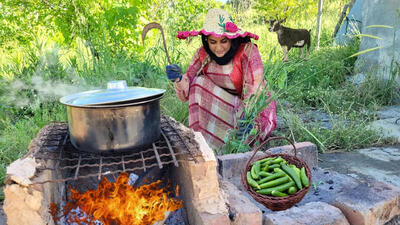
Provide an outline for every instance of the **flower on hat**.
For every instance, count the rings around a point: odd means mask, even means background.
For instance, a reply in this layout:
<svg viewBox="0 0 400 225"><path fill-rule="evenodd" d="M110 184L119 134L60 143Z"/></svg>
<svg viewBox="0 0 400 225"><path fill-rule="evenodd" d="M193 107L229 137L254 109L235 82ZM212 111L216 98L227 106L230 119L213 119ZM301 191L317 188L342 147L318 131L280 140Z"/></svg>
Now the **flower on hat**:
<svg viewBox="0 0 400 225"><path fill-rule="evenodd" d="M190 33L188 32L190 31L179 31L177 37L181 39L184 39L188 37Z"/></svg>
<svg viewBox="0 0 400 225"><path fill-rule="evenodd" d="M227 22L225 25L225 30L231 33L234 33L238 31L238 27L232 22Z"/></svg>
<svg viewBox="0 0 400 225"><path fill-rule="evenodd" d="M180 39L185 39L191 36L203 35L207 36L212 35L215 37L219 37L223 36L231 39L239 37L247 37L254 38L256 41L258 38L258 36L249 32L241 30L234 22L230 14L226 11L222 9L210 9L207 13L205 20L203 24L203 29L199 30L185 31L179 31L176 36Z"/></svg>
<svg viewBox="0 0 400 225"><path fill-rule="evenodd" d="M195 36L199 34L199 32L194 30L189 32L190 36Z"/></svg>

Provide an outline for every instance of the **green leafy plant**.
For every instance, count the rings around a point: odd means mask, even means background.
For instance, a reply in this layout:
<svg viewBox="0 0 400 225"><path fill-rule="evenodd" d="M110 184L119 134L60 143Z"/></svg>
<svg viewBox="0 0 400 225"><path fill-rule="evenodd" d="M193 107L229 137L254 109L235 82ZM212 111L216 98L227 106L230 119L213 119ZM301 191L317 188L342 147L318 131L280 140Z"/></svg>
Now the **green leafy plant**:
<svg viewBox="0 0 400 225"><path fill-rule="evenodd" d="M317 191L318 186L324 183L321 181L317 181L319 182L313 182L313 188L314 192Z"/></svg>
<svg viewBox="0 0 400 225"><path fill-rule="evenodd" d="M274 0L254 0L255 4L254 8L258 10L262 15L269 16L267 19L269 19L269 17L273 17L275 19L291 18L295 17L298 18L301 14L305 19L307 12L307 16L314 17L317 12L318 1L306 0L301 1L293 0L286 1Z"/></svg>
<svg viewBox="0 0 400 225"><path fill-rule="evenodd" d="M155 21L161 23L166 35L167 45L172 61L181 65L184 72L202 41L196 37L186 42L175 38L177 31L201 29L205 13L211 8L220 7L222 3L211 0L176 1L162 0L147 1L141 0L112 1L108 0L38 1L6 0L1 2L0 15L0 181L4 180L6 168L9 164L26 153L29 143L43 126L55 121L66 121L65 107L58 103L59 95L38 89L40 80L45 90L80 91L103 88L108 80L125 79L129 85L163 88L167 90L161 102L161 110L188 126L188 105L177 100L172 83L167 80L165 73L166 60L159 31L149 32L144 47L140 39L141 31L145 24ZM261 36L256 42L264 64L264 74L271 95L278 103L278 114L287 127L274 131L274 135L283 135L295 141L311 141L317 144L320 151L349 151L356 148L389 143L376 132L368 128L368 123L375 118L375 110L383 105L391 105L400 92L393 82L383 84L371 76L367 75L367 82L357 86L346 83L346 77L352 74L356 57L348 57L358 52L358 41L346 47L333 47L331 35L342 5L346 0L328 1L324 6L324 16L320 51L311 51L310 61L302 61L297 55L300 50L292 49L289 63L281 63L282 54L275 34L269 32L264 20L271 16L288 17L288 26L308 28L315 28L316 1L236 1L223 5L227 11L231 12L238 27ZM242 140L238 140L235 129L225 138L226 145L220 154L250 151L250 143L256 146L257 129L253 128ZM261 109L267 105L266 93L261 92L247 99L244 115L245 126L254 125L254 119ZM299 116L306 111L317 109L326 112L331 116L332 129L324 129L318 121L306 121ZM398 62L392 61L391 68L393 77L397 77L400 69ZM265 3L265 8L256 8ZM66 88L57 88L60 83Z"/></svg>

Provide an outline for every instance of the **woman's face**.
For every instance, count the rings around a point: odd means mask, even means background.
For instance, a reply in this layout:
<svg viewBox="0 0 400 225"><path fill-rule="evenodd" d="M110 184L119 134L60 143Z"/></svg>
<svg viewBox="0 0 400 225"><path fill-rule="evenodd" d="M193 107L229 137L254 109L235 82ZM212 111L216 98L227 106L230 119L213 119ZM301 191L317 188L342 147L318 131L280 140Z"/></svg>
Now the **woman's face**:
<svg viewBox="0 0 400 225"><path fill-rule="evenodd" d="M225 37L216 38L211 35L209 36L207 41L210 49L217 57L223 57L229 50L231 46L231 40Z"/></svg>

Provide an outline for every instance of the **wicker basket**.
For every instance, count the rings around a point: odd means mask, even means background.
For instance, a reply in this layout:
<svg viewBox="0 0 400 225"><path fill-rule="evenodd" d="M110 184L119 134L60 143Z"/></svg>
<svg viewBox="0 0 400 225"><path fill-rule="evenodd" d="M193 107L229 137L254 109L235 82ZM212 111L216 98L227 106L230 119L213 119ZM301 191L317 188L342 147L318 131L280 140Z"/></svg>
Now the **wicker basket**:
<svg viewBox="0 0 400 225"><path fill-rule="evenodd" d="M291 140L285 137L271 137L266 140L253 150L253 155L249 159L241 175L241 182L245 190L257 201L262 204L266 207L274 211L284 210L291 207L302 200L302 199L308 191L312 183L312 174L310 169L304 161L296 156L297 152L295 146ZM247 182L246 175L248 171L250 171L252 163L258 160L269 157L275 157L280 156L286 160L290 164L295 164L298 168L305 167L306 173L309 180L310 185L302 189L294 194L283 197L276 197L260 194L253 190ZM254 156L256 155L257 151L261 149L263 145L272 140L276 140L277 139L284 139L290 142L293 147L294 155L284 154L270 154L266 153L264 156L256 158Z"/></svg>

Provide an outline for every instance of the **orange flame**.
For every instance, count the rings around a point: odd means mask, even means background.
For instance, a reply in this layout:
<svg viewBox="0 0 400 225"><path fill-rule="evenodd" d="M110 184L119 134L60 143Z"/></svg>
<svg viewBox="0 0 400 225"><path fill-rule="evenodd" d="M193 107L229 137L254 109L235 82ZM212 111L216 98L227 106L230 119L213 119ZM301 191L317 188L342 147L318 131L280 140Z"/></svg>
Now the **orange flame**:
<svg viewBox="0 0 400 225"><path fill-rule="evenodd" d="M55 222L59 221L59 219L61 218L57 217L58 211L57 205L53 202L51 202L50 205L49 212L52 217L54 221Z"/></svg>
<svg viewBox="0 0 400 225"><path fill-rule="evenodd" d="M99 185L97 190L92 190L82 193L70 187L71 197L72 200L67 203L64 209L64 215L68 215L69 222L85 222L85 224L94 224L95 220L102 222L105 225L117 224L126 225L131 225L152 224L165 218L164 212L169 211L175 211L183 206L182 201L168 198L169 193L160 187L161 181L159 180L153 183L145 185L135 188L128 184L129 177L127 173L121 173L115 183L110 183L107 178L103 178ZM71 210L78 207L88 215L88 217L83 217L71 216Z"/></svg>

